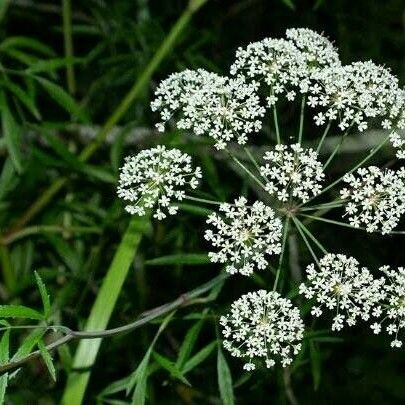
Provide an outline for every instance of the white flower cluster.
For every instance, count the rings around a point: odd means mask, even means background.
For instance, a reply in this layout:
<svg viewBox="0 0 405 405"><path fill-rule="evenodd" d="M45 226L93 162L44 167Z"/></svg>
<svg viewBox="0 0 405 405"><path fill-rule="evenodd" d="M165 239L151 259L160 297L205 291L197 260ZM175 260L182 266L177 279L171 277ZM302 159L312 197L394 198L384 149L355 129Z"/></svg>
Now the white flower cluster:
<svg viewBox="0 0 405 405"><path fill-rule="evenodd" d="M303 93L308 92L309 80L312 74L325 66L340 65L338 54L328 39L309 29L289 29L286 33L287 39L278 39L266 38L260 41L249 44L246 48L238 48L235 61L231 67L230 72L234 75L244 75L250 78L264 83L270 87L270 95L267 99L269 107L278 101L278 95L285 93L288 100L291 101L295 99L297 90Z"/></svg>
<svg viewBox="0 0 405 405"><path fill-rule="evenodd" d="M398 89L396 94L395 101L390 110L389 117L382 122L383 129L391 130L390 136L390 140L392 144L397 150L397 155L398 159L405 159L405 139L401 135L405 129L405 89Z"/></svg>
<svg viewBox="0 0 405 405"><path fill-rule="evenodd" d="M127 157L124 165L120 170L120 177L117 192L119 197L123 199L127 204L125 207L126 211L133 215L144 216L147 210L157 205L153 216L159 220L164 219L167 214L173 215L177 213L178 208L172 201L181 201L185 195L185 189L189 187L193 189L197 187L199 178L201 178L201 169L198 167L194 169L191 164L191 157L177 149L166 149L165 146L160 145L155 148L142 150L137 155L133 156Z"/></svg>
<svg viewBox="0 0 405 405"><path fill-rule="evenodd" d="M405 169L403 168L397 171L387 169L383 170L374 166L369 167L358 169L355 174L345 174L344 181L350 186L341 190L341 198L347 201L345 208L350 224L356 227L365 226L368 233L378 231L385 235L397 226L401 216L405 211Z"/></svg>
<svg viewBox="0 0 405 405"><path fill-rule="evenodd" d="M374 312L375 316L384 317L381 321L374 323L371 327L376 334L380 333L382 327L382 323L386 321L388 322L386 329L389 335L393 335L394 338L391 343L391 347L402 347L402 342L398 337L399 333L405 329L405 268L400 267L396 270L392 269L388 266L384 266L380 268L388 280L384 283L384 290L385 298L381 306L376 308Z"/></svg>
<svg viewBox="0 0 405 405"><path fill-rule="evenodd" d="M247 206L247 200L243 197L235 200L234 205L226 203L220 205L219 209L223 215L213 213L207 218L207 223L212 225L215 229L214 230L208 229L205 233L205 239L211 243L213 247L218 249L218 252L209 252L210 260L215 263L228 263L226 267L226 271L232 274L239 273L243 275L248 276L252 274L256 268L260 270L265 269L268 264L265 255L279 254L281 250L281 243L282 225L280 219L276 218L273 210L260 201L256 201L252 206Z"/></svg>
<svg viewBox="0 0 405 405"><path fill-rule="evenodd" d="M315 299L316 303L311 312L314 316L319 317L325 309L335 312L332 325L332 330L342 330L345 321L350 326L355 325L359 317L364 320L368 320L375 306L380 302L384 295L382 288L385 280L379 279L374 279L372 275L366 267L359 268L359 264L356 259L340 254L327 254L320 260L318 269L313 263L306 268L308 282L300 285L299 291L308 299Z"/></svg>
<svg viewBox="0 0 405 405"><path fill-rule="evenodd" d="M298 309L292 305L291 301L282 297L276 292L268 292L263 290L244 295L233 303L229 314L221 317L220 322L223 328L224 346L230 352L232 356L242 358L247 361L244 366L244 370L251 371L256 368L256 362L263 362L269 369L279 360L284 368L291 363L294 355L298 354L301 348L301 342L303 338L304 325Z"/></svg>
<svg viewBox="0 0 405 405"><path fill-rule="evenodd" d="M387 116L396 100L396 96L398 89L398 80L386 68L377 65L370 61L365 62L357 62L344 66L333 66L318 70L313 73L307 103L310 107L318 107L322 111L314 116L315 124L322 125L327 121L339 120L338 126L342 131L355 124L360 132L368 128L367 120L378 117L382 119Z"/></svg>
<svg viewBox="0 0 405 405"><path fill-rule="evenodd" d="M263 159L270 162L260 167L260 172L266 181L266 189L271 195L276 194L278 199L283 202L287 202L290 197L305 202L312 196L316 196L321 190L321 184L324 179L324 175L321 163L317 160L318 156L316 152L311 149L303 149L299 143L288 146L281 144L275 146L275 150L266 152Z"/></svg>
<svg viewBox="0 0 405 405"><path fill-rule="evenodd" d="M157 98L151 103L153 112L159 110L162 122L157 125L158 130L164 132L164 125L178 110L181 116L177 120L177 128L182 129L190 129L197 135L207 135L215 140L216 149L224 149L227 143L231 141L236 141L240 144L245 144L250 133L260 131L262 124L261 120L266 110L260 106L257 90L258 84L254 82L246 83L242 77L230 79L201 69L195 71L189 70L173 74L161 83L155 93Z"/></svg>

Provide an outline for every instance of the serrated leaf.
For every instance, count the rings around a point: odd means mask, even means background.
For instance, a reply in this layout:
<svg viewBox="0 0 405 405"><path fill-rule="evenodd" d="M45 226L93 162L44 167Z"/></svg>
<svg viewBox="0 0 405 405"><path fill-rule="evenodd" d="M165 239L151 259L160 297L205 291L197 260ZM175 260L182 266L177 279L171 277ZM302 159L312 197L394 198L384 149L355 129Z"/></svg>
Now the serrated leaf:
<svg viewBox="0 0 405 405"><path fill-rule="evenodd" d="M83 122L88 122L89 118L85 112L76 102L63 88L48 80L43 78L35 77L35 78L41 85L49 95L52 98L64 109L71 114Z"/></svg>
<svg viewBox="0 0 405 405"><path fill-rule="evenodd" d="M144 263L147 265L161 266L166 265L176 265L180 264L185 265L198 265L209 264L211 263L207 254L205 253L200 254L198 253L184 253L182 254L168 255L149 260Z"/></svg>
<svg viewBox="0 0 405 405"><path fill-rule="evenodd" d="M45 363L53 381L56 381L56 370L53 363L53 360L49 352L45 346L42 340L38 340L38 348Z"/></svg>
<svg viewBox="0 0 405 405"><path fill-rule="evenodd" d="M215 348L218 342L214 341L213 341L202 349L189 360L187 361L182 370L183 374L187 373L193 369L205 360L212 352Z"/></svg>
<svg viewBox="0 0 405 405"><path fill-rule="evenodd" d="M37 285L40 293L44 311L44 318L46 319L49 317L51 310L50 298L45 285L42 280L38 273L38 272L35 271L34 273Z"/></svg>
<svg viewBox="0 0 405 405"><path fill-rule="evenodd" d="M31 308L21 305L0 305L0 318L20 318L25 319L42 320L44 319L44 315L35 310Z"/></svg>
<svg viewBox="0 0 405 405"><path fill-rule="evenodd" d="M185 363L189 358L192 352L198 337L201 331L204 321L205 320L201 319L192 326L187 333L183 342L180 348L178 356L176 363L176 367L181 370Z"/></svg>
<svg viewBox="0 0 405 405"><path fill-rule="evenodd" d="M219 345L218 349L217 366L218 383L220 394L221 400L224 405L234 405L234 397L232 379L231 373L229 367L221 349Z"/></svg>
<svg viewBox="0 0 405 405"><path fill-rule="evenodd" d="M6 330L8 331L5 331L0 341L0 364L2 365L8 362L9 360L9 346L10 330ZM5 373L4 375L0 376L0 404L3 404L4 402L8 381L9 374Z"/></svg>
<svg viewBox="0 0 405 405"><path fill-rule="evenodd" d="M22 157L20 148L21 140L20 129L14 119L9 109L7 104L7 100L2 95L1 104L2 130L5 141L9 155L12 161L17 172L20 173L22 172Z"/></svg>
<svg viewBox="0 0 405 405"><path fill-rule="evenodd" d="M13 355L12 360L15 361L19 360L25 357L30 354L34 347L37 346L39 340L43 338L44 332L43 330L35 330L29 334L24 340L22 344L20 346L15 354Z"/></svg>

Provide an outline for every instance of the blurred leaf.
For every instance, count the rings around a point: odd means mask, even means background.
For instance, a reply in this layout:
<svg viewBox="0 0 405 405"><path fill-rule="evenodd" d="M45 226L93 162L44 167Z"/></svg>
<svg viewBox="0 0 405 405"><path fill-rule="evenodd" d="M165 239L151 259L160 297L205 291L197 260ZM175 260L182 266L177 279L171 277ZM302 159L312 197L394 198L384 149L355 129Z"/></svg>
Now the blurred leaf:
<svg viewBox="0 0 405 405"><path fill-rule="evenodd" d="M281 0L286 6L292 10L295 10L296 8L295 4L294 4L293 0Z"/></svg>
<svg viewBox="0 0 405 405"><path fill-rule="evenodd" d="M89 118L87 114L65 90L61 87L50 81L46 79L34 76L35 78L53 99L63 108L68 112L78 119L83 122L89 122Z"/></svg>
<svg viewBox="0 0 405 405"><path fill-rule="evenodd" d="M28 110L37 120L41 119L41 115L36 106L33 100L27 92L26 92L20 87L14 83L8 80L5 80L1 82L2 85L12 92L14 96L18 98L18 99Z"/></svg>
<svg viewBox="0 0 405 405"><path fill-rule="evenodd" d="M317 344L311 340L309 343L310 358L311 364L311 368L313 380L314 390L318 390L321 379L321 359L319 349Z"/></svg>
<svg viewBox="0 0 405 405"><path fill-rule="evenodd" d="M31 308L21 305L0 305L0 318L18 318L38 320L43 320L44 316L37 311Z"/></svg>
<svg viewBox="0 0 405 405"><path fill-rule="evenodd" d="M38 286L41 297L42 302L44 311L44 316L46 320L50 315L51 310L50 299L49 295L47 291L46 287L37 271L34 272L34 273L37 285Z"/></svg>
<svg viewBox="0 0 405 405"><path fill-rule="evenodd" d="M44 361L51 376L53 381L56 381L56 371L53 362L53 360L49 352L45 346L42 340L38 340L38 347L42 357Z"/></svg>
<svg viewBox="0 0 405 405"><path fill-rule="evenodd" d="M21 142L20 129L14 119L8 107L6 97L5 99L4 94L1 98L1 106L2 126L3 134L7 147L8 152L16 170L20 174L22 171L22 157L20 148L21 146Z"/></svg>
<svg viewBox="0 0 405 405"><path fill-rule="evenodd" d="M221 398L223 405L234 405L234 397L231 373L229 367L221 349L220 345L218 344L217 370L218 378L218 384Z"/></svg>
<svg viewBox="0 0 405 405"><path fill-rule="evenodd" d="M30 37L18 36L9 37L4 40L0 43L0 51L11 48L20 48L33 50L38 52L47 56L54 56L55 52L51 48L39 41L35 39Z"/></svg>
<svg viewBox="0 0 405 405"><path fill-rule="evenodd" d="M12 162L11 157L7 157L4 162L0 177L0 200L4 200L9 192L13 190L17 184L19 179L16 173Z"/></svg>
<svg viewBox="0 0 405 405"><path fill-rule="evenodd" d="M207 254L202 254L196 253L192 254L182 253L184 254L179 254L164 256L149 260L145 261L146 266L147 265L161 266L166 265L174 265L178 264L187 265L196 265L209 264L211 263Z"/></svg>
<svg viewBox="0 0 405 405"><path fill-rule="evenodd" d="M67 57L65 58L56 58L45 60L41 60L34 63L29 66L25 71L30 74L42 72L52 72L58 69L64 68L68 66L83 62L83 59L75 57Z"/></svg>

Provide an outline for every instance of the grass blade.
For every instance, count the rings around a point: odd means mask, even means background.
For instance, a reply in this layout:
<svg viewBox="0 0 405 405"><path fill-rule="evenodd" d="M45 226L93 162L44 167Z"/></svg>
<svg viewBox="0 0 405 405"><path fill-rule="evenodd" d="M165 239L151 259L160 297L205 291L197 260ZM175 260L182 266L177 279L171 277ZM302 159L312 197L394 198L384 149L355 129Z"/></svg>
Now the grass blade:
<svg viewBox="0 0 405 405"><path fill-rule="evenodd" d="M224 405L234 405L234 397L232 379L231 373L228 365L220 346L218 346L217 369L218 379L218 383L220 394L221 400Z"/></svg>

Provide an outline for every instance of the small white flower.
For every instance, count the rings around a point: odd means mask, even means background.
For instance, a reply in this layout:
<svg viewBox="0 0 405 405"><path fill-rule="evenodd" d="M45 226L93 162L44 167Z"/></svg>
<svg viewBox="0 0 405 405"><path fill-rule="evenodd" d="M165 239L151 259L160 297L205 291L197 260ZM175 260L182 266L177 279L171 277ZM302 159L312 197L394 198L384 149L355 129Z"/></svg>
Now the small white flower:
<svg viewBox="0 0 405 405"><path fill-rule="evenodd" d="M401 216L405 211L405 169L403 168L397 171L387 169L382 170L375 166L371 166L367 168L359 168L355 174L347 174L343 180L350 186L341 190L341 198L347 202L345 210L351 225L358 227L362 225L366 227L367 232L380 232L384 234L388 233L397 226Z"/></svg>
<svg viewBox="0 0 405 405"><path fill-rule="evenodd" d="M356 259L340 254L327 254L319 261L319 269L313 263L306 268L308 282L300 285L299 291L308 299L314 299L316 304L311 313L318 318L323 312L323 310L328 310L334 313L332 326L332 330L341 330L344 326L345 321L350 326L355 325L358 318L368 320L373 309L380 301L383 296L382 286L384 281L383 279L374 279L370 272L365 268L360 268Z"/></svg>
<svg viewBox="0 0 405 405"><path fill-rule="evenodd" d="M321 190L321 186L324 176L322 165L317 159L317 153L311 149L304 149L298 144L288 145L276 145L274 151L265 152L264 160L270 162L260 167L260 172L266 181L266 189L271 195L275 194L280 201L285 202L291 197L299 200L305 202L311 197L317 195Z"/></svg>
<svg viewBox="0 0 405 405"><path fill-rule="evenodd" d="M298 308L294 307L290 300L283 298L276 292L268 292L264 290L260 290L242 296L232 304L230 312L226 315L221 317L220 324L223 328L222 332L224 337L223 345L229 351L232 356L247 360L243 369L250 371L255 369L255 362L263 363L268 368L274 366L277 360L284 367L290 364L301 348L301 342L303 338L304 326Z"/></svg>
<svg viewBox="0 0 405 405"><path fill-rule="evenodd" d="M167 214L172 215L176 214L178 207L172 203L175 201L181 201L184 197L186 188L195 189L198 185L198 179L201 178L201 169L198 167L194 169L191 164L191 157L183 153L177 149L166 149L165 146L160 145L155 148L142 150L137 155L127 157L123 166L120 170L120 176L117 191L118 196L128 204L124 207L129 214L142 216L146 214L146 210L157 206L153 216L159 220L164 219Z"/></svg>
<svg viewBox="0 0 405 405"><path fill-rule="evenodd" d="M214 139L216 148L223 149L231 141L236 141L240 144L246 144L248 135L259 131L262 124L261 120L266 110L260 105L257 93L258 83L246 83L242 77L238 77L230 79L201 69L195 71L188 70L178 73L174 73L165 80L161 82L155 93L156 98L151 104L152 110L160 112L162 122L158 124L158 130L163 131L165 122L176 116L177 128L182 129L190 129L197 135L207 135Z"/></svg>
<svg viewBox="0 0 405 405"><path fill-rule="evenodd" d="M351 125L357 125L358 131L364 131L367 127L367 121L373 118L379 118L383 121L386 117L393 116L397 110L393 106L398 103L397 97L398 91L398 80L391 74L389 70L370 61L365 62L357 62L344 66L335 65L317 70L312 74L307 104L312 107L317 107L331 120L337 120L339 128L343 131ZM320 118L315 118L318 126Z"/></svg>
<svg viewBox="0 0 405 405"><path fill-rule="evenodd" d="M384 266L380 268L386 278L384 285L384 299L381 306L381 312L375 315L384 318L378 323L374 323L371 327L374 331L374 333L380 333L383 324L385 323L386 325L385 329L389 335L393 335L393 339L391 343L391 347L402 348L402 342L399 338L400 333L405 330L405 267L400 267L397 269L392 269L388 266Z"/></svg>
<svg viewBox="0 0 405 405"><path fill-rule="evenodd" d="M226 271L232 274L238 273L248 276L252 274L255 269L264 269L269 265L265 255L279 254L281 250L281 243L282 225L280 219L276 218L273 210L258 200L251 207L247 205L247 200L243 197L236 199L234 205L226 203L222 204L219 209L222 214L212 213L207 220L207 224L211 224L215 230L206 230L205 235L205 239L210 242L217 252L209 252L210 260L215 263L227 263Z"/></svg>

